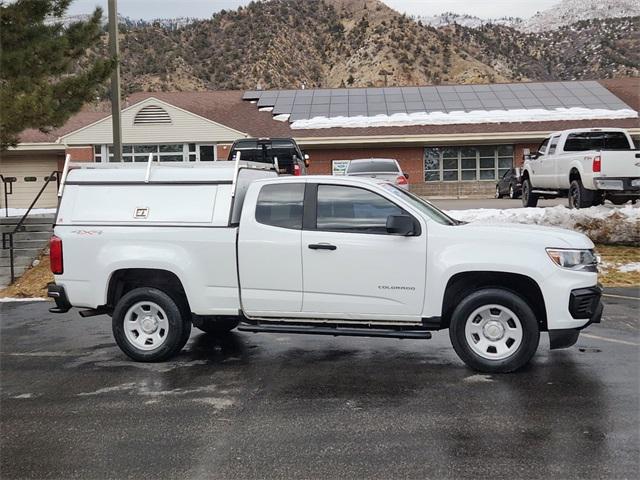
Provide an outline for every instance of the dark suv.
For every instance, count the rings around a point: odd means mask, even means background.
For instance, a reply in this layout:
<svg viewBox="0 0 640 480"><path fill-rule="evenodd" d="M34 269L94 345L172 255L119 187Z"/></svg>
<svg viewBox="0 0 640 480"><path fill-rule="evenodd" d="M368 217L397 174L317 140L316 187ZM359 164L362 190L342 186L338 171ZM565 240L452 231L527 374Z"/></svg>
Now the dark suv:
<svg viewBox="0 0 640 480"><path fill-rule="evenodd" d="M248 138L235 141L231 148L228 160L235 160L235 155L240 151L241 161L247 161L271 164L277 167L279 174L300 175L305 175L309 165L308 156L302 152L296 142L291 138Z"/></svg>

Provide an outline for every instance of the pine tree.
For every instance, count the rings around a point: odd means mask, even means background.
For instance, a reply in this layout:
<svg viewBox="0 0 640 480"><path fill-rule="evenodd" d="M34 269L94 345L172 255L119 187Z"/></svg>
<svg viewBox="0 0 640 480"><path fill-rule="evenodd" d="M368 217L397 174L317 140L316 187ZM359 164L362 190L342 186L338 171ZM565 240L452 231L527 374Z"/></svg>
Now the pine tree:
<svg viewBox="0 0 640 480"><path fill-rule="evenodd" d="M28 127L45 131L61 126L87 102L94 99L112 70L116 60L108 58L91 58L86 54L90 48L98 46L100 41L102 10L98 7L88 20L64 26L60 21L72 0L18 0L10 3L0 2L0 150L17 145L19 133Z"/></svg>

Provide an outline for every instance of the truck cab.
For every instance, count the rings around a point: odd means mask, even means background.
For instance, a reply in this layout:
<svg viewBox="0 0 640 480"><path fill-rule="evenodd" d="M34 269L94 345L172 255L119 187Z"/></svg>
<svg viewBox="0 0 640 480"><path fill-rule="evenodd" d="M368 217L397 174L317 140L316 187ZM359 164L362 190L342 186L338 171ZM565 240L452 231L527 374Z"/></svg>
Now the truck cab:
<svg viewBox="0 0 640 480"><path fill-rule="evenodd" d="M279 174L292 175L297 176L306 175L309 164L309 156L303 153L294 139L290 138L246 138L235 141L230 149L229 160L235 160L237 155L240 154L240 159L244 162L254 162L272 165L276 168Z"/></svg>

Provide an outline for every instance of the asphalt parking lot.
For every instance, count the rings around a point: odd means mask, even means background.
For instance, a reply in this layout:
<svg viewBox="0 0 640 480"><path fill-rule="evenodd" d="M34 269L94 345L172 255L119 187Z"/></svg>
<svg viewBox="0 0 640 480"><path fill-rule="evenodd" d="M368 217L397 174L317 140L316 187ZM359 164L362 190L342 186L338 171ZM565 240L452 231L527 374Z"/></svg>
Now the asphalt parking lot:
<svg viewBox="0 0 640 480"><path fill-rule="evenodd" d="M237 333L218 340L194 330L188 346L174 362L141 365L130 361L113 344L108 317L82 319L73 311L61 316L47 313L47 302L1 304L1 441L1 478L209 478L232 479L273 478L638 478L640 340L637 289L608 290L604 323L590 327L571 350L549 352L546 334L530 368L510 375L480 375L466 368L451 349L446 331L437 333L431 341L322 337Z"/></svg>

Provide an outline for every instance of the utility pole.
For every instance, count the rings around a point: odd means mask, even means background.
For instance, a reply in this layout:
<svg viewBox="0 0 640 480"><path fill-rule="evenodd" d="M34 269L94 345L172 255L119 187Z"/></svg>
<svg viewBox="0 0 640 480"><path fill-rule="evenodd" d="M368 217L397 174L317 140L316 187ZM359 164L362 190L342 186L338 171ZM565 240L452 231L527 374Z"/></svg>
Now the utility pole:
<svg viewBox="0 0 640 480"><path fill-rule="evenodd" d="M109 39L110 55L116 59L116 65L112 73L111 80L111 96L112 118L113 142L113 160L118 162L122 161L122 137L121 122L120 73L118 27L117 0L108 0Z"/></svg>

